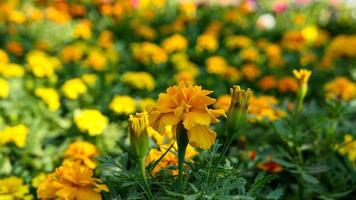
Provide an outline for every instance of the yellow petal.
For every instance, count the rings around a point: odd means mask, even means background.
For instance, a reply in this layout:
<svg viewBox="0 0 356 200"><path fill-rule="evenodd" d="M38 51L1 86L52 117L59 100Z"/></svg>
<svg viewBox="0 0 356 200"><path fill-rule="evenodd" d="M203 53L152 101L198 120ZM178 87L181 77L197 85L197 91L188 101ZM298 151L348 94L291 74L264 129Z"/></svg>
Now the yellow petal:
<svg viewBox="0 0 356 200"><path fill-rule="evenodd" d="M215 142L216 134L215 132L208 128L208 126L199 125L194 127L188 131L188 137L189 141L192 146L204 149L209 149L214 142Z"/></svg>
<svg viewBox="0 0 356 200"><path fill-rule="evenodd" d="M101 196L98 192L97 194L93 189L89 188L81 188L77 190L76 196L76 200L101 200Z"/></svg>
<svg viewBox="0 0 356 200"><path fill-rule="evenodd" d="M183 124L185 128L189 130L195 126L200 125L204 125L209 126L209 125L211 121L211 116L208 114L210 113L199 111L192 111L188 113L185 113L184 115Z"/></svg>

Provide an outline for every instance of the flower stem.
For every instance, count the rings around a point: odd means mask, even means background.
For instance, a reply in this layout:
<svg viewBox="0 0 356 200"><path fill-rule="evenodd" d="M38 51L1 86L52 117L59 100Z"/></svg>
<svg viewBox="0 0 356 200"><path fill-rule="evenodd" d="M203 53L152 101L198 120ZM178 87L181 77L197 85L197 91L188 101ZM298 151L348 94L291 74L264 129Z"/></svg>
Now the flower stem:
<svg viewBox="0 0 356 200"><path fill-rule="evenodd" d="M189 142L186 129L184 127L182 124L179 124L177 128L177 132L176 139L177 137L178 155L178 188L180 192L183 188L183 184L184 182L183 178L184 164L185 155L188 143Z"/></svg>
<svg viewBox="0 0 356 200"><path fill-rule="evenodd" d="M138 158L139 162L139 166L142 177L143 178L145 187L147 191L147 194L150 200L154 200L154 199L149 186L147 180L145 169L145 157L140 157Z"/></svg>

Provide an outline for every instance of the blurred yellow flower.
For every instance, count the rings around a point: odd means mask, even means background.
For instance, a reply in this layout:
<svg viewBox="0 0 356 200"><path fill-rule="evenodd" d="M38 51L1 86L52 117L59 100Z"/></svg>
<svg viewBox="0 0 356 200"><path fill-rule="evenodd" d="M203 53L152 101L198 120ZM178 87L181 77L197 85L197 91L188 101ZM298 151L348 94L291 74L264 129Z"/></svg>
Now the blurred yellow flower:
<svg viewBox="0 0 356 200"><path fill-rule="evenodd" d="M10 12L8 18L9 16L9 21L16 24L21 24L25 22L26 18L25 15L20 11L14 10Z"/></svg>
<svg viewBox="0 0 356 200"><path fill-rule="evenodd" d="M354 164L356 164L356 140L354 140L353 136L349 134L346 134L344 137L344 141L342 144L338 144L336 147L336 148L341 155L347 155L349 160Z"/></svg>
<svg viewBox="0 0 356 200"><path fill-rule="evenodd" d="M215 51L219 46L219 44L216 38L210 34L202 34L204 35L200 35L197 39L197 43L196 50L199 51L203 51L205 50L211 52Z"/></svg>
<svg viewBox="0 0 356 200"><path fill-rule="evenodd" d="M107 117L102 114L99 110L93 109L86 109L82 110L79 110L75 111L74 116L74 121L77 126L81 132L86 133L87 133L91 136L94 136L102 134L104 130L105 130L107 126L109 121Z"/></svg>
<svg viewBox="0 0 356 200"><path fill-rule="evenodd" d="M260 74L261 73L260 70L255 64L250 63L248 64L243 65L241 71L244 77L246 77L246 79L251 80L249 81L256 79Z"/></svg>
<svg viewBox="0 0 356 200"><path fill-rule="evenodd" d="M226 73L228 66L228 65L225 60L224 57L220 56L214 56L207 58L206 62L207 70L209 73L223 75Z"/></svg>
<svg viewBox="0 0 356 200"><path fill-rule="evenodd" d="M162 43L163 48L169 53L171 53L177 51L182 51L186 50L187 46L188 46L188 42L186 38L179 34L175 34L170 37L165 39Z"/></svg>
<svg viewBox="0 0 356 200"><path fill-rule="evenodd" d="M91 86L95 85L96 82L98 78L96 74L83 74L81 77L84 82L89 86Z"/></svg>
<svg viewBox="0 0 356 200"><path fill-rule="evenodd" d="M252 47L249 47L242 49L239 54L241 55L240 56L243 60L251 62L255 62L258 61L259 55L259 54L256 48Z"/></svg>
<svg viewBox="0 0 356 200"><path fill-rule="evenodd" d="M99 45L103 48L112 48L114 44L113 43L113 33L111 31L105 30L101 32L99 36L98 41Z"/></svg>
<svg viewBox="0 0 356 200"><path fill-rule="evenodd" d="M146 111L147 109L147 107L153 106L155 105L155 101L151 98L147 98L143 99L140 99L138 102L139 107L141 111Z"/></svg>
<svg viewBox="0 0 356 200"><path fill-rule="evenodd" d="M132 50L133 57L137 60L145 64L151 64L149 63L157 64L161 64L166 62L168 58L167 54L165 50L159 46L153 43L148 42L144 42L139 44L137 43L132 44L131 48Z"/></svg>
<svg viewBox="0 0 356 200"><path fill-rule="evenodd" d="M66 97L72 100L73 100L77 99L80 95L85 94L87 91L87 87L83 81L82 79L78 78L68 79L62 86L61 89Z"/></svg>
<svg viewBox="0 0 356 200"><path fill-rule="evenodd" d="M44 52L35 50L28 53L26 57L27 63L27 64L33 75L40 78L53 76L55 74L55 70L60 68L61 67L61 63L60 62L57 58L46 55Z"/></svg>
<svg viewBox="0 0 356 200"><path fill-rule="evenodd" d="M109 106L109 108L117 114L125 114L127 115L135 112L136 110L136 103L134 99L129 96L115 96L111 102Z"/></svg>
<svg viewBox="0 0 356 200"><path fill-rule="evenodd" d="M93 170L79 164L75 164L73 165L66 165L58 167L53 173L49 174L45 180L38 186L37 192L37 196L41 199L55 199L78 200L84 200L88 199L93 200L102 200L100 193L102 191L109 192L108 187L102 183L100 179L93 178Z"/></svg>
<svg viewBox="0 0 356 200"><path fill-rule="evenodd" d="M27 137L29 130L25 125L21 124L19 124L19 125L7 127L0 131L0 145L4 145L4 144L12 142L17 146L21 148L25 147L26 143Z"/></svg>
<svg viewBox="0 0 356 200"><path fill-rule="evenodd" d="M8 63L9 62L9 58L6 52L7 51L5 51L1 49L0 50L0 64L4 63Z"/></svg>
<svg viewBox="0 0 356 200"><path fill-rule="evenodd" d="M79 38L86 39L90 39L92 37L91 26L91 22L88 20L82 20L84 21L80 21L76 26L73 33L74 37Z"/></svg>
<svg viewBox="0 0 356 200"><path fill-rule="evenodd" d="M9 95L10 87L8 81L4 79L0 78L0 99L5 98L7 98Z"/></svg>
<svg viewBox="0 0 356 200"><path fill-rule="evenodd" d="M263 90L270 90L276 87L278 83L274 75L267 75L263 77L259 80L258 84L259 88L261 88Z"/></svg>
<svg viewBox="0 0 356 200"><path fill-rule="evenodd" d="M312 72L309 70L301 69L299 70L293 70L294 77L297 79L298 85L299 87L303 87L302 86L307 84Z"/></svg>
<svg viewBox="0 0 356 200"><path fill-rule="evenodd" d="M173 135L175 135L178 124L182 123L187 131L189 142L192 146L207 149L215 142L216 133L208 127L210 124L219 122L218 117L225 114L223 110L217 110L209 109L208 106L215 103L215 99L208 96L213 91L204 90L199 86L186 85L186 84L182 82L177 86L173 86L168 88L165 93L160 94L155 107L150 113L150 123L155 130L162 134L167 134L166 127L171 126Z"/></svg>
<svg viewBox="0 0 356 200"><path fill-rule="evenodd" d="M356 83L350 80L346 77L340 76L342 77L337 77L337 78L327 83L324 87L325 91L325 95L327 99L338 99L346 101L349 101L356 98Z"/></svg>
<svg viewBox="0 0 356 200"><path fill-rule="evenodd" d="M152 75L146 72L125 72L122 77L122 81L127 84L135 88L140 89L148 89L146 90L151 91L154 89L155 85L155 81Z"/></svg>
<svg viewBox="0 0 356 200"><path fill-rule="evenodd" d="M90 52L85 62L91 68L97 71L103 71L106 67L107 63L107 59L103 53L99 51L95 50Z"/></svg>
<svg viewBox="0 0 356 200"><path fill-rule="evenodd" d="M44 88L40 87L42 88L36 88L35 93L36 96L41 98L47 105L49 109L49 110L54 112L58 110L60 107L60 99L59 95L55 89L51 88Z"/></svg>
<svg viewBox="0 0 356 200"><path fill-rule="evenodd" d="M273 96L261 96L257 97L255 96L251 96L250 101L250 105L248 109L248 113L252 116L251 120L253 121L258 120L256 121L261 121L266 118L267 119L271 121L274 121L284 116L285 114L284 112L274 107L278 104L278 100Z"/></svg>
<svg viewBox="0 0 356 200"><path fill-rule="evenodd" d="M96 167L96 163L94 159L94 157L99 154L98 153L96 146L88 142L82 141L78 141L71 143L68 147L65 152L65 158L63 162L64 164L67 163L76 163L78 162L83 165L91 169L95 169Z"/></svg>
<svg viewBox="0 0 356 200"><path fill-rule="evenodd" d="M304 27L306 28L302 29L301 33L304 38L307 42L311 44L315 42L318 37L318 27L315 25L311 25L313 26Z"/></svg>
<svg viewBox="0 0 356 200"><path fill-rule="evenodd" d="M18 77L22 77L25 73L25 72L24 68L19 65L14 63L2 64L0 62L0 74L5 77L8 78Z"/></svg>
<svg viewBox="0 0 356 200"><path fill-rule="evenodd" d="M83 47L79 45L71 45L64 47L61 51L60 56L64 63L67 63L73 61L77 61L81 59L83 55Z"/></svg>
<svg viewBox="0 0 356 200"><path fill-rule="evenodd" d="M214 108L218 109L222 109L226 112L227 112L230 106L231 100L231 96L227 94L223 95L222 95L217 98L217 100L214 105Z"/></svg>
<svg viewBox="0 0 356 200"><path fill-rule="evenodd" d="M1 179L0 180L0 199L3 200L30 200L32 199L32 195L30 194L29 187L28 185L25 185L22 179L14 176L13 176Z"/></svg>

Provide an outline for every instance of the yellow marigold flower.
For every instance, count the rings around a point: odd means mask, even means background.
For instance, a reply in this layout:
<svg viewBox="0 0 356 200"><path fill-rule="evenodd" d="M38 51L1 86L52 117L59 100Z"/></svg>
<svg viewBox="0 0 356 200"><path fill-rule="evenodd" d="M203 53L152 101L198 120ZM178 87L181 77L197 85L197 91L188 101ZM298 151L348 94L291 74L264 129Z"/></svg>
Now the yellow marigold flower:
<svg viewBox="0 0 356 200"><path fill-rule="evenodd" d="M196 17L196 14L197 6L195 2L183 1L181 1L179 6L179 10L181 14L181 15L189 19L192 19Z"/></svg>
<svg viewBox="0 0 356 200"><path fill-rule="evenodd" d="M160 171L170 166L177 166L178 162L177 153L177 144L175 143L172 149L168 152L151 172L154 176L155 175ZM146 158L146 165L148 165L158 159L164 154L171 144L161 144L163 145L159 145L160 149L151 149L148 154ZM192 158L197 155L198 155L198 153L192 146L188 145L186 150L185 159L188 160L192 161ZM171 170L173 175L177 175L179 171L175 170Z"/></svg>
<svg viewBox="0 0 356 200"><path fill-rule="evenodd" d="M9 58L6 52L7 51L2 50L1 48L0 51L0 63L8 63L9 62Z"/></svg>
<svg viewBox="0 0 356 200"><path fill-rule="evenodd" d="M261 96L257 97L253 95L250 99L249 103L250 105L248 109L248 113L251 114L252 119L250 120L254 121L255 120L260 121L266 118L267 119L271 121L274 121L284 116L285 114L284 112L274 107L278 104L278 100L273 96Z"/></svg>
<svg viewBox="0 0 356 200"><path fill-rule="evenodd" d="M101 32L99 37L98 40L99 45L104 48L109 48L113 47L113 33L107 30L103 30L105 31Z"/></svg>
<svg viewBox="0 0 356 200"><path fill-rule="evenodd" d="M278 81L278 83L277 87L279 91L279 92L283 93L290 92L288 91L292 92L296 92L298 88L298 84L295 78L291 77L284 77Z"/></svg>
<svg viewBox="0 0 356 200"><path fill-rule="evenodd" d="M81 77L82 79L87 85L92 86L96 83L97 79L98 78L96 74L83 74Z"/></svg>
<svg viewBox="0 0 356 200"><path fill-rule="evenodd" d="M207 70L209 73L223 75L225 74L228 68L228 65L223 57L219 56L213 56L211 57L210 57L206 60Z"/></svg>
<svg viewBox="0 0 356 200"><path fill-rule="evenodd" d="M74 78L69 80L68 80L62 85L61 89L66 97L72 100L73 100L77 99L80 95L85 94L87 91L87 87L81 78Z"/></svg>
<svg viewBox="0 0 356 200"><path fill-rule="evenodd" d="M41 199L56 199L79 200L83 200L87 199L94 200L102 200L100 193L102 191L108 191L107 185L101 184L101 181L99 179L93 178L93 170L77 163L73 165L66 165L58 167L53 173L49 174L45 180L38 186L37 192L37 196Z"/></svg>
<svg viewBox="0 0 356 200"><path fill-rule="evenodd" d="M166 51L164 49L153 43L145 42L144 42L140 44L135 43L132 45L132 49L133 57L137 60L145 64L149 64L152 63L157 64L161 64L166 62L168 58Z"/></svg>
<svg viewBox="0 0 356 200"><path fill-rule="evenodd" d="M83 141L77 141L72 143L71 143L65 152L65 158L64 163L74 163L78 162L81 164L86 166L91 169L95 169L96 165L94 158L98 153L97 148L93 144Z"/></svg>
<svg viewBox="0 0 356 200"><path fill-rule="evenodd" d="M38 188L38 186L39 186L41 182L43 182L46 178L47 177L46 174L42 173L39 174L33 178L31 182L33 184L31 184L34 188Z"/></svg>
<svg viewBox="0 0 356 200"><path fill-rule="evenodd" d="M91 136L101 135L106 128L108 124L108 118L103 115L99 110L93 109L85 109L83 110L79 110L74 113L74 121L77 126L80 130L80 131L84 133L88 133Z"/></svg>
<svg viewBox="0 0 356 200"><path fill-rule="evenodd" d="M0 145L1 145L12 142L17 146L21 148L25 147L26 143L27 136L29 131L27 127L25 125L21 124L19 124L19 125L7 127L4 129L0 131Z"/></svg>
<svg viewBox="0 0 356 200"><path fill-rule="evenodd" d="M86 20L82 20L84 21L79 22L76 26L73 33L74 37L79 38L86 39L90 39L92 36L91 28L91 24L90 21Z"/></svg>
<svg viewBox="0 0 356 200"><path fill-rule="evenodd" d="M219 122L218 117L225 114L223 110L218 110L208 109L208 106L215 103L215 99L207 96L209 94L213 91L204 90L199 86L186 85L182 82L177 86L169 87L166 91L166 93L160 93L156 106L150 113L150 122L153 128L162 134L166 133L166 126L172 126L172 132L175 133L179 123L182 123L187 131L188 138L191 145L200 148L207 149L215 142L216 134L214 131L209 128L210 124Z"/></svg>
<svg viewBox="0 0 356 200"><path fill-rule="evenodd" d="M253 47L247 47L249 48L245 48L240 51L240 53L239 53L242 59L248 61L252 62L256 62L258 60L259 56L259 54L257 50Z"/></svg>
<svg viewBox="0 0 356 200"><path fill-rule="evenodd" d="M58 110L60 107L60 98L56 90L51 88L38 88L35 90L35 94L36 96L41 98L48 106L49 110L54 112Z"/></svg>
<svg viewBox="0 0 356 200"><path fill-rule="evenodd" d="M347 155L349 160L354 164L356 164L356 140L354 140L353 136L349 134L346 134L344 137L344 143L342 144L338 144L336 147L336 148L341 155Z"/></svg>
<svg viewBox="0 0 356 200"><path fill-rule="evenodd" d="M253 42L252 41L251 39L243 35L236 35L234 36L230 36L226 37L225 43L226 47L231 48L229 49L240 48L245 48L251 46Z"/></svg>
<svg viewBox="0 0 356 200"><path fill-rule="evenodd" d="M302 35L305 40L309 43L310 43L310 44L315 42L315 41L318 37L318 27L314 25L306 27L301 31L301 33Z"/></svg>
<svg viewBox="0 0 356 200"><path fill-rule="evenodd" d="M197 39L197 44L196 49L199 51L204 51L204 50L212 52L216 50L219 46L219 44L217 40L213 35L209 34L202 34L204 35L200 35Z"/></svg>
<svg viewBox="0 0 356 200"><path fill-rule="evenodd" d="M129 96L115 96L109 106L109 108L117 114L130 114L135 112L136 110L136 103L134 99Z"/></svg>
<svg viewBox="0 0 356 200"><path fill-rule="evenodd" d="M20 24L24 23L26 19L25 15L20 11L14 10L10 12L8 18L9 16L9 21L13 23Z"/></svg>
<svg viewBox="0 0 356 200"><path fill-rule="evenodd" d="M10 64L1 65L0 63L0 74L7 78L18 77L22 77L25 73L25 72L24 68L17 64L13 63L8 63Z"/></svg>
<svg viewBox="0 0 356 200"><path fill-rule="evenodd" d="M299 50L303 48L306 42L306 41L301 32L299 31L291 30L293 31L289 31L285 33L284 34L282 40L282 46L289 50Z"/></svg>
<svg viewBox="0 0 356 200"><path fill-rule="evenodd" d="M146 89L150 91L154 89L155 85L155 81L152 75L146 72L127 72L123 74L122 79L123 82L135 88L140 89Z"/></svg>
<svg viewBox="0 0 356 200"><path fill-rule="evenodd" d="M52 6L51 7L47 7L45 11L46 17L50 20L54 22L62 24L65 23L69 22L71 20L71 16L67 12L59 10L56 8Z"/></svg>
<svg viewBox="0 0 356 200"><path fill-rule="evenodd" d="M86 62L88 65L88 66L97 71L103 71L105 68L107 64L107 59L102 52L96 51L91 51L88 56L86 60Z"/></svg>
<svg viewBox="0 0 356 200"><path fill-rule="evenodd" d="M150 41L156 38L156 34L157 36L155 29L154 29L149 26L141 24L134 24L133 27L135 31L135 33L139 36L143 37L145 39Z"/></svg>
<svg viewBox="0 0 356 200"><path fill-rule="evenodd" d="M29 69L30 69L34 76L41 78L46 77L50 77L54 75L55 74L55 70L60 68L61 67L61 63L60 62L57 58L46 55L44 52L40 51L33 51L28 54L26 58Z"/></svg>
<svg viewBox="0 0 356 200"><path fill-rule="evenodd" d="M337 77L337 78L329 82L324 86L325 92L326 93L325 95L327 99L340 99L345 101L349 101L356 98L356 83L353 82L346 77Z"/></svg>
<svg viewBox="0 0 356 200"><path fill-rule="evenodd" d="M186 50L187 46L188 46L188 42L186 38L179 34L175 34L170 37L164 40L162 44L163 48L169 53L171 53L177 51L182 51Z"/></svg>
<svg viewBox="0 0 356 200"><path fill-rule="evenodd" d="M13 176L1 179L0 180L0 199L3 200L30 200L32 199L32 195L30 194L29 187L28 185L25 185L22 179L14 176Z"/></svg>
<svg viewBox="0 0 356 200"><path fill-rule="evenodd" d="M4 79L0 78L0 99L3 98L7 98L9 96L9 92L10 88L8 81Z"/></svg>

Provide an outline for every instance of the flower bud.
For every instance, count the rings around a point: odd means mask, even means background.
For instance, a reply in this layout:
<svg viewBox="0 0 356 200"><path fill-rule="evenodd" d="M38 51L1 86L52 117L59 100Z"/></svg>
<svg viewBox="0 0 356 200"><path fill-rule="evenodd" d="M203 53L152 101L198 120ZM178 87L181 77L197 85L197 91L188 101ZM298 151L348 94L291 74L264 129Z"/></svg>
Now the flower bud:
<svg viewBox="0 0 356 200"><path fill-rule="evenodd" d="M245 120L247 111L249 104L249 99L252 93L253 92L249 89L245 90L242 89L238 86L234 86L230 89L232 98L231 101L230 106L228 110L227 117L227 126L229 134L233 134L237 131L240 126L241 123Z"/></svg>
<svg viewBox="0 0 356 200"><path fill-rule="evenodd" d="M299 112L301 110L302 104L303 101L308 91L308 81L310 77L312 72L310 70L300 69L299 71L297 70L293 70L293 73L296 79L297 79L298 85L297 97L298 99L297 111Z"/></svg>
<svg viewBox="0 0 356 200"><path fill-rule="evenodd" d="M148 116L147 112L143 112L141 113L136 113L135 115L131 115L130 114L129 119L130 141L132 150L134 154L137 158L141 158L145 157L148 152L149 142L149 138L147 128L148 130L149 125Z"/></svg>

